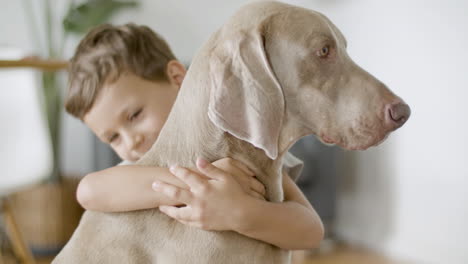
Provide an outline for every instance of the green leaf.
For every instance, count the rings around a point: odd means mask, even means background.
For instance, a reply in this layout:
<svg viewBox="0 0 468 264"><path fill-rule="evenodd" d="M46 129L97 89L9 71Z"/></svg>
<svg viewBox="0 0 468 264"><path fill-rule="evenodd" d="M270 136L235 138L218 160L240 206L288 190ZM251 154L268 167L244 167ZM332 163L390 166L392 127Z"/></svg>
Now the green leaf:
<svg viewBox="0 0 468 264"><path fill-rule="evenodd" d="M89 29L100 24L104 23L109 20L110 17L118 11L125 8L133 8L139 5L137 1L126 1L104 0L89 0L83 4L75 5L71 6L68 12L63 21L63 25L65 32L69 33L82 34L86 33Z"/></svg>

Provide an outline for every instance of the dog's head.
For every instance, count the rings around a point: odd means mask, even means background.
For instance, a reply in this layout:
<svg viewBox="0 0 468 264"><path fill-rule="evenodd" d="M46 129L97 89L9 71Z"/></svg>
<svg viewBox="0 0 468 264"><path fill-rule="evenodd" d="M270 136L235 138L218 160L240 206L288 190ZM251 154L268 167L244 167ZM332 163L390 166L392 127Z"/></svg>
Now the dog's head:
<svg viewBox="0 0 468 264"><path fill-rule="evenodd" d="M263 149L270 158L275 159L278 153L279 139L285 124L304 134L316 134L324 143L335 144L347 149L364 149L378 144L392 131L403 125L409 117L410 109L400 98L396 96L382 83L354 63L346 53L346 40L340 31L323 14L302 8L274 2L263 2L251 5L241 10L218 32L219 40L212 52L210 60L210 76L213 86L209 108L210 119L222 129Z"/></svg>

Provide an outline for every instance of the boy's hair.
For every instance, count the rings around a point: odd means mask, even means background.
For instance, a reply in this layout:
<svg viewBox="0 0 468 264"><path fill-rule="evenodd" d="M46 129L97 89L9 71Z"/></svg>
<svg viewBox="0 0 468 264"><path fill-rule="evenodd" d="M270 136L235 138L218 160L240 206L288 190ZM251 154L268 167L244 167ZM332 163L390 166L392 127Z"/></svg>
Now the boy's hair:
<svg viewBox="0 0 468 264"><path fill-rule="evenodd" d="M116 81L120 75L126 72L132 73L142 78L153 81L167 81L166 68L169 61L176 59L166 41L148 27L131 24L116 26L106 24L98 26L91 30L78 45L74 55L70 61L69 70L68 93L65 103L65 108L68 113L82 120L84 116L92 107L100 91L105 83Z"/></svg>

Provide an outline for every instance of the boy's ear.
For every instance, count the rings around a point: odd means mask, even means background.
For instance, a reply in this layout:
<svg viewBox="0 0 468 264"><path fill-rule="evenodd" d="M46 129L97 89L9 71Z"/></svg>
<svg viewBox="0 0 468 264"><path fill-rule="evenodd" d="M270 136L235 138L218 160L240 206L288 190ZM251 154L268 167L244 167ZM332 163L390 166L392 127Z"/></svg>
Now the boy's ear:
<svg viewBox="0 0 468 264"><path fill-rule="evenodd" d="M168 62L166 71L168 79L171 84L175 85L180 88L180 87L185 76L187 70L183 64L176 60L172 60Z"/></svg>

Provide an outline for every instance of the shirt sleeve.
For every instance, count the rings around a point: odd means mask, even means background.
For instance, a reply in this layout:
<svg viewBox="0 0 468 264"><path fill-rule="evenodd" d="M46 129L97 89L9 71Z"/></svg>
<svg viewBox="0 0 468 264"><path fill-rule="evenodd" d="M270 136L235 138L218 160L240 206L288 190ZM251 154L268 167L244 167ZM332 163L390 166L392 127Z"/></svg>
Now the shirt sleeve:
<svg viewBox="0 0 468 264"><path fill-rule="evenodd" d="M118 164L117 165L117 166L128 165L135 165L135 163L130 161L124 160Z"/></svg>
<svg viewBox="0 0 468 264"><path fill-rule="evenodd" d="M295 181L298 179L304 167L304 165L303 161L299 159L289 152L283 157L283 165L282 167L285 172Z"/></svg>

